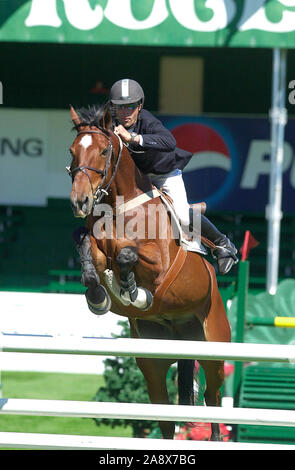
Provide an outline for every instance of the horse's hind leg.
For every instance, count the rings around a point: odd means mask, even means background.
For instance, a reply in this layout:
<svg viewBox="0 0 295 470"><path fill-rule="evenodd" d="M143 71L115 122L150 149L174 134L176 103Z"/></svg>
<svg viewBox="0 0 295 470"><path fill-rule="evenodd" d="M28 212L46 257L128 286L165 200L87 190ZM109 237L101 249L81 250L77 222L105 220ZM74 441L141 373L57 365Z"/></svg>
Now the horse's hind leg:
<svg viewBox="0 0 295 470"><path fill-rule="evenodd" d="M221 342L231 342L231 333L229 324L221 297L218 290L215 275L211 274L212 286L211 307L203 322L203 328L206 341ZM216 360L211 360L209 361L200 361L205 373L206 381L206 386L205 399L207 406L220 406L221 402L221 396L220 387L222 386L224 379L224 361ZM221 439L219 424L215 423L211 424L212 431L211 440L221 441Z"/></svg>
<svg viewBox="0 0 295 470"><path fill-rule="evenodd" d="M174 362L173 360L146 358L136 358L136 362L144 377L147 385L147 389L151 403L156 404L170 404L169 399L166 378L170 365ZM131 337L136 338L167 339L171 339L168 331L162 326L149 321L138 320L135 322L130 320L130 327ZM159 426L164 439L173 439L175 430L175 426L174 422L168 421L159 421Z"/></svg>
<svg viewBox="0 0 295 470"><path fill-rule="evenodd" d="M220 387L222 386L224 379L224 361L199 361L204 370L205 374L206 382L205 401L207 406L221 406L221 396ZM211 441L221 441L222 439L220 431L219 423L211 423Z"/></svg>
<svg viewBox="0 0 295 470"><path fill-rule="evenodd" d="M221 406L221 396L220 387L222 386L224 379L224 361L216 360L211 360L209 361L200 361L205 373L206 381L206 386L205 399L207 406ZM230 331L224 309L222 304L222 308L218 308L214 305L210 310L209 315L203 326L206 340L220 342L230 342ZM220 433L219 423L212 423L211 426L212 431L211 440L219 441L222 440Z"/></svg>
<svg viewBox="0 0 295 470"><path fill-rule="evenodd" d="M166 378L168 370L171 364L171 361L162 359L136 358L137 364L143 374L146 381L149 397L152 404L170 404L169 400L166 382ZM171 421L159 421L159 426L164 439L173 439L175 430L175 423Z"/></svg>
<svg viewBox="0 0 295 470"><path fill-rule="evenodd" d="M213 339L212 331L214 326L211 325L211 315L220 314L220 320L224 321L223 312L220 305L217 304L217 310L209 310L210 320L208 320L209 316L201 323L200 319L195 318L184 324L178 326L178 337L186 340L205 341L209 336L212 341L227 341L230 339L229 330L225 329L222 324L216 329L215 338L217 339ZM205 360L198 360L204 370L206 381L205 401L207 406L220 406L221 402L221 397L220 388L224 379L224 365L223 361ZM211 440L221 440L219 424L211 424L212 431ZM218 320L214 320L218 323Z"/></svg>

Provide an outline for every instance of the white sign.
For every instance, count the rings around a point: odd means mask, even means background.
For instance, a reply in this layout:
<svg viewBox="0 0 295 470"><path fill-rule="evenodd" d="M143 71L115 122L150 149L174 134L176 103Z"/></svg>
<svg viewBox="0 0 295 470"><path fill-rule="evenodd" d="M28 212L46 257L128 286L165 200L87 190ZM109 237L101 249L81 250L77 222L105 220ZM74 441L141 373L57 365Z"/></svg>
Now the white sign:
<svg viewBox="0 0 295 470"><path fill-rule="evenodd" d="M47 179L46 170L47 136L46 116L41 112L20 110L17 112L9 109L0 109L0 120L1 124L0 131L0 204L23 204L42 205L46 203L47 192L46 183Z"/></svg>
<svg viewBox="0 0 295 470"><path fill-rule="evenodd" d="M29 205L46 206L48 197L55 198L69 198L71 187L71 181L64 168L69 164L70 158L68 150L75 136L71 132L72 125L68 111L44 110L25 110L0 108L0 205Z"/></svg>

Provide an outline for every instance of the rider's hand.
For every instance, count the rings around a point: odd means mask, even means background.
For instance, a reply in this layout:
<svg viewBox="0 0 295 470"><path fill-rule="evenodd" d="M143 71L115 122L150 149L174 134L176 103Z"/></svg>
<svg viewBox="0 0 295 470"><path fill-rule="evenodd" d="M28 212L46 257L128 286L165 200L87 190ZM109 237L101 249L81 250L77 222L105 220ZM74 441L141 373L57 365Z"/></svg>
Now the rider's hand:
<svg viewBox="0 0 295 470"><path fill-rule="evenodd" d="M116 126L114 130L115 133L126 143L130 143L131 140L131 136L129 132L120 124L121 125Z"/></svg>

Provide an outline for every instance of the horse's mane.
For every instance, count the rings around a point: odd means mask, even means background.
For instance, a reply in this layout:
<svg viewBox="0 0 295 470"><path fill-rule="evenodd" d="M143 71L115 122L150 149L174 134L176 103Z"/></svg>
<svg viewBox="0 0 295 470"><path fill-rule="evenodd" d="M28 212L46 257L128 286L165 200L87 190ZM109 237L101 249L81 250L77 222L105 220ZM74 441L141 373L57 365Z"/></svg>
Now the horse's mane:
<svg viewBox="0 0 295 470"><path fill-rule="evenodd" d="M109 110L108 103L103 105L92 105L87 107L83 107L77 110L77 113L81 119L81 123L74 125L73 130L78 131L80 127L91 127L93 126L98 128L102 131L107 135L110 133L104 127L104 119L105 115Z"/></svg>

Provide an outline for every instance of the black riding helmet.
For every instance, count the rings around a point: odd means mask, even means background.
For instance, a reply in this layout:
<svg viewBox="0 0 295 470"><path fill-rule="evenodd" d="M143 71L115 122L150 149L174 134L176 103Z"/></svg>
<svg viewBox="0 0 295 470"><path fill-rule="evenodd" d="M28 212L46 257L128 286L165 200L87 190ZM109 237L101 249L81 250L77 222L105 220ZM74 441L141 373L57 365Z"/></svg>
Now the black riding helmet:
<svg viewBox="0 0 295 470"><path fill-rule="evenodd" d="M116 105L133 103L140 102L143 106L144 98L144 93L142 87L135 81L131 79L123 79L114 83L110 91L110 100L112 104Z"/></svg>

